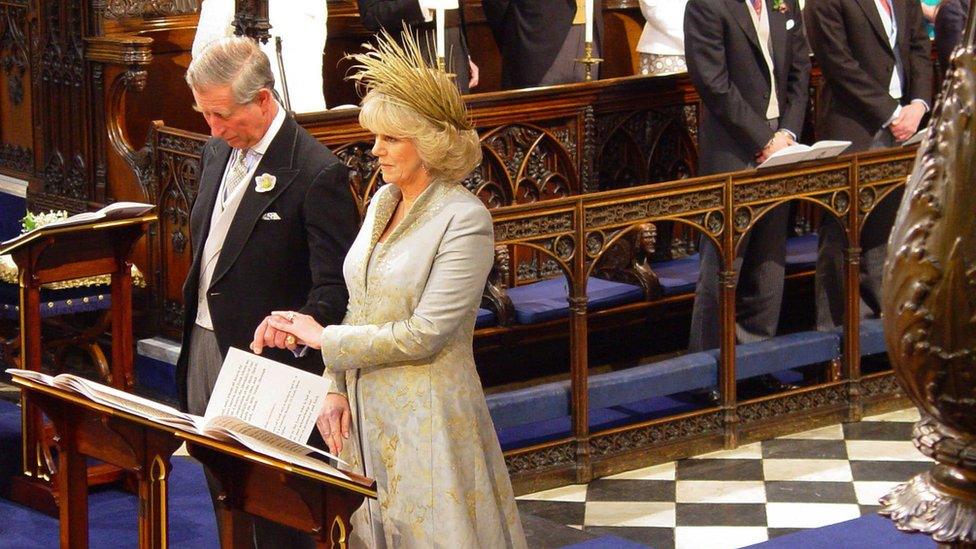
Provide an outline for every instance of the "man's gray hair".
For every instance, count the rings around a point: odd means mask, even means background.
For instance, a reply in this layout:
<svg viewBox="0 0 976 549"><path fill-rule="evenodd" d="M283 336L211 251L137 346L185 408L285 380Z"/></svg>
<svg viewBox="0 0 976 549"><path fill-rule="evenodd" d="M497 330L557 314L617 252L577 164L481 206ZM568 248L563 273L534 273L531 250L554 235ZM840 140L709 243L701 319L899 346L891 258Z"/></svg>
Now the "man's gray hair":
<svg viewBox="0 0 976 549"><path fill-rule="evenodd" d="M191 89L199 91L216 86L230 86L233 97L238 104L244 104L253 100L262 88L273 90L275 82L269 59L252 38L239 36L232 36L219 39L206 46L198 57L194 58L188 68L185 79Z"/></svg>

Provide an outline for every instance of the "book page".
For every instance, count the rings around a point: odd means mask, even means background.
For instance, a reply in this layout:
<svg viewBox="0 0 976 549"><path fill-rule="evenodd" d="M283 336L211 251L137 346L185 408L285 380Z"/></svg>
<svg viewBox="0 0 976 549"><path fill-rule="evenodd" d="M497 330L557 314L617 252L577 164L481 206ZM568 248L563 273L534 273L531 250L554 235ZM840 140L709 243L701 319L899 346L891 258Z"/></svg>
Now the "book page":
<svg viewBox="0 0 976 549"><path fill-rule="evenodd" d="M917 143L921 143L925 135L928 128L926 127L916 132L916 133L900 144L902 147L913 145Z"/></svg>
<svg viewBox="0 0 976 549"><path fill-rule="evenodd" d="M171 426L195 430L194 416L182 412L168 405L148 399L99 383L71 374L60 374L53 377L42 373L28 370L8 369L8 373L68 391L80 394L95 402L148 419Z"/></svg>
<svg viewBox="0 0 976 549"><path fill-rule="evenodd" d="M837 140L822 140L811 146L811 150L814 154L809 157L812 159L819 159L836 157L846 150L852 143L851 141Z"/></svg>
<svg viewBox="0 0 976 549"><path fill-rule="evenodd" d="M145 203L135 202L115 202L104 207L98 211L105 217L109 219L114 219L136 217L141 215L154 208L154 205Z"/></svg>
<svg viewBox="0 0 976 549"><path fill-rule="evenodd" d="M330 385L324 378L232 347L226 356L208 405L205 415L206 419L225 415L234 417L295 442L303 443L308 440L323 405Z"/></svg>
<svg viewBox="0 0 976 549"><path fill-rule="evenodd" d="M809 146L798 143L794 143L773 153L763 162L756 167L759 168L764 168L776 166L798 162L804 160L808 157Z"/></svg>
<svg viewBox="0 0 976 549"><path fill-rule="evenodd" d="M335 455L308 445L293 441L242 421L231 416L217 416L203 421L200 429L203 433L219 439L233 438L235 440L240 440L240 435L274 447L285 453L292 454L307 455L313 453L319 454L327 458L348 466L348 464Z"/></svg>

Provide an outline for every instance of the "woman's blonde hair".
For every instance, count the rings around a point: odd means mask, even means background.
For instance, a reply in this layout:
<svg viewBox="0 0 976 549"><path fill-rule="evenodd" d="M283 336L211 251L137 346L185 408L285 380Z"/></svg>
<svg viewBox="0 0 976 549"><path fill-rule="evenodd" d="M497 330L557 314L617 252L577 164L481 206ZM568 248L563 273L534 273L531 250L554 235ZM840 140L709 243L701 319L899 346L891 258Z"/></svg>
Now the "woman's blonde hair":
<svg viewBox="0 0 976 549"><path fill-rule="evenodd" d="M416 145L420 158L431 177L451 182L460 182L482 161L482 153L479 136L474 129L459 129L452 124L432 121L409 107L391 99L375 89L368 92L362 102L359 120L361 126L374 134L409 139Z"/></svg>

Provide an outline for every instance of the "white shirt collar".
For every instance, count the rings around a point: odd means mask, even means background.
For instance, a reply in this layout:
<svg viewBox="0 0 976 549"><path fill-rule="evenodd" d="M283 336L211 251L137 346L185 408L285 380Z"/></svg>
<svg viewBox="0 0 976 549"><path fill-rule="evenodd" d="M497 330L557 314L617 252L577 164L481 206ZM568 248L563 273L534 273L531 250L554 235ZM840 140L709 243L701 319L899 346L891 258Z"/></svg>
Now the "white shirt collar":
<svg viewBox="0 0 976 549"><path fill-rule="evenodd" d="M276 101L277 112L271 123L263 136L255 145L250 148L250 151L260 156L264 155L267 149L282 126L286 116L284 108Z"/></svg>

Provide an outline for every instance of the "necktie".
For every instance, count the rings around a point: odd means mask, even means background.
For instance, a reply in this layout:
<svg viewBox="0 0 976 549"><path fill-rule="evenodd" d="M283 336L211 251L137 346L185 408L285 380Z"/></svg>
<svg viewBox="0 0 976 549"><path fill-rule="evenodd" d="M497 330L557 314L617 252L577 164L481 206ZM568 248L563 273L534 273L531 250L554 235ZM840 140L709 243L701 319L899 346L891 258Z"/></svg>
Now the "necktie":
<svg viewBox="0 0 976 549"><path fill-rule="evenodd" d="M247 176L248 170L246 163L247 149L237 150L237 155L232 164L226 178L225 183L221 206L224 207L236 188Z"/></svg>
<svg viewBox="0 0 976 549"><path fill-rule="evenodd" d="M880 0L882 5L884 8L889 18L889 19L893 19L892 5L891 4L890 0Z"/></svg>
<svg viewBox="0 0 976 549"><path fill-rule="evenodd" d="M763 0L752 0L752 4L753 8L757 14L761 14L762 4Z"/></svg>

